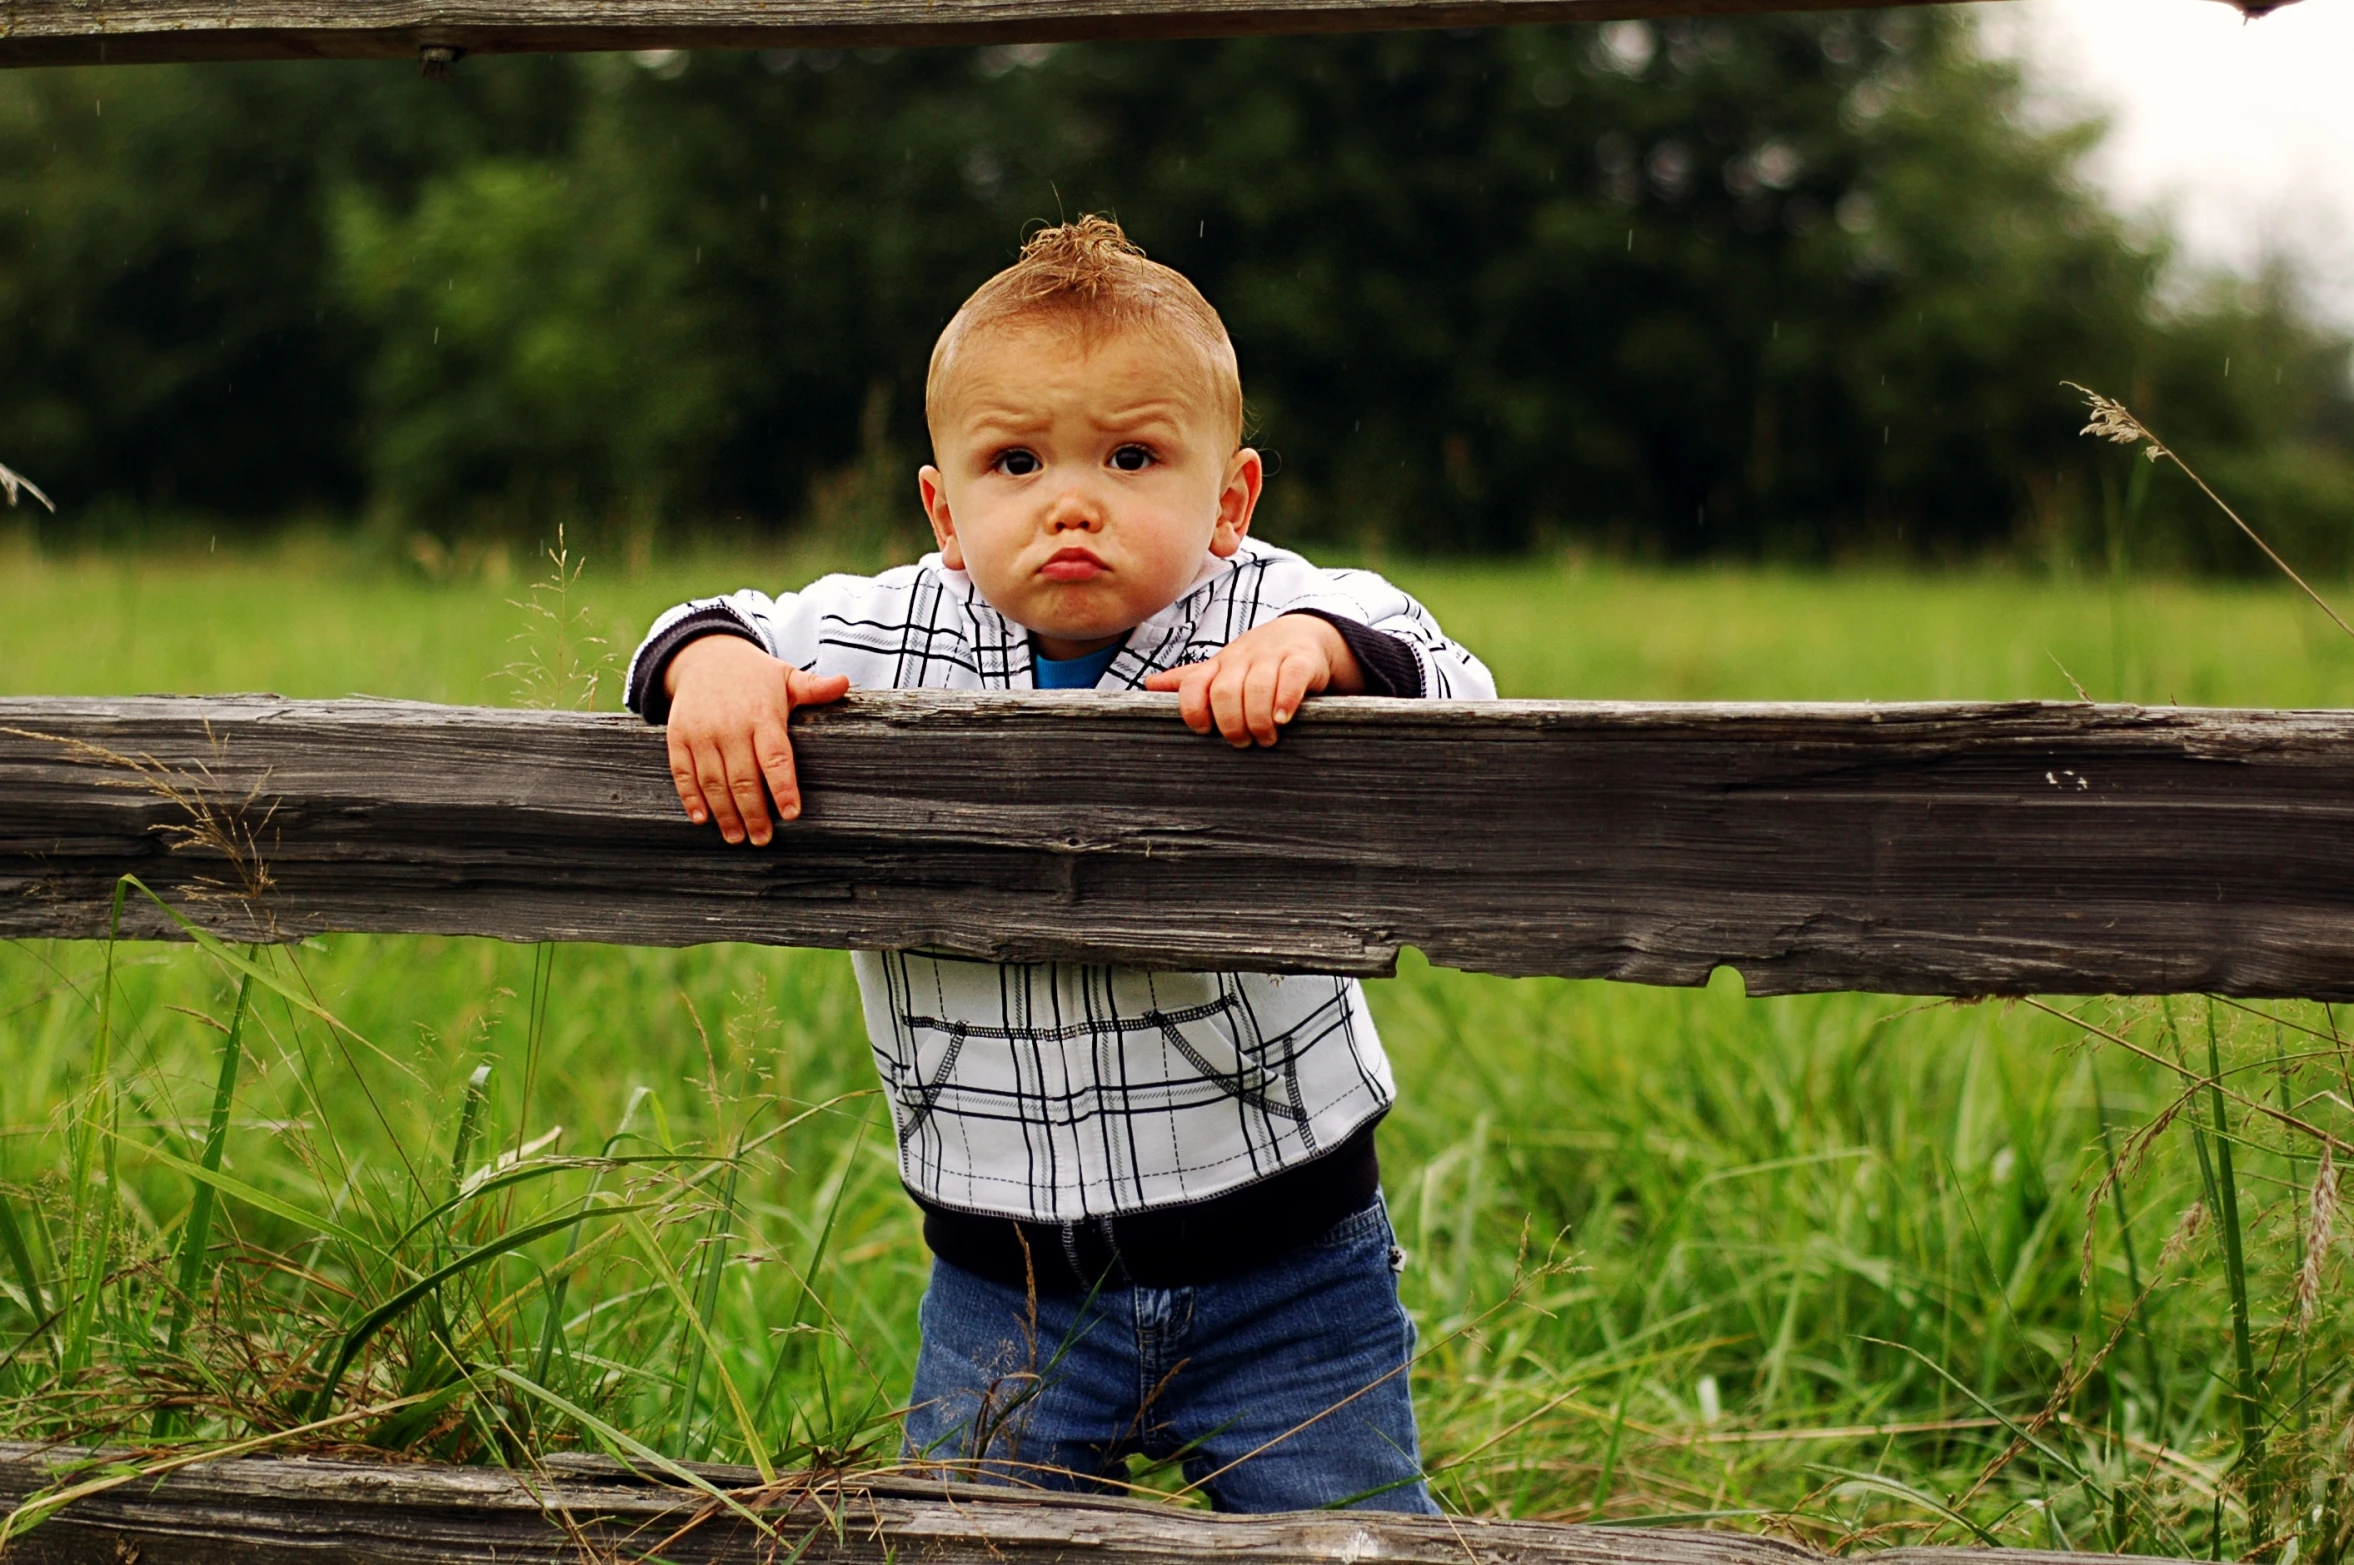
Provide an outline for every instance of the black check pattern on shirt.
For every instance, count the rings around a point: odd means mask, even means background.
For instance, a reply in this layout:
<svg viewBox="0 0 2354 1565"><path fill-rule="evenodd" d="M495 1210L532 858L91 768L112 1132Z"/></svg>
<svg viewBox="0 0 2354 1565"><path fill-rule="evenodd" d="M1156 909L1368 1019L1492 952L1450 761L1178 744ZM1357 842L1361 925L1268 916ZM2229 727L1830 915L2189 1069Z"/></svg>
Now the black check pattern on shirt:
<svg viewBox="0 0 2354 1565"><path fill-rule="evenodd" d="M1324 1150L1318 1114L1352 1101L1377 1112L1392 1098L1387 1073L1354 983L1334 977L1293 978L1281 1030L1261 1030L1248 974L1154 975L1080 965L951 963L894 953L873 958L885 988L889 1026L872 1039L877 1069L896 1104L902 1169L911 1185L946 1204L982 1211L1060 1212L1066 1219L1143 1209L1260 1179ZM960 969L990 971L998 1003L992 1018L952 996L942 978ZM1220 1156L1210 1156L1197 1133L1189 1158L1185 1132L1198 1116L1225 1129ZM1303 1065L1343 1059L1353 1067L1342 1081L1322 1080ZM1011 1069L976 1073L968 1064L976 1049L1002 1056ZM1062 1197L1075 1188L1103 1198L1072 1211Z"/></svg>
<svg viewBox="0 0 2354 1565"><path fill-rule="evenodd" d="M1387 1109L1395 1092L1360 985L1344 977L1149 972L1078 964L987 964L906 953L854 953L876 1065L893 1104L903 1178L919 1194L941 1207L1060 1223L1212 1198L1311 1159ZM656 717L661 664L696 624L755 637L781 660L867 688L1005 690L1033 687L1031 638L934 557L872 577L830 576L781 598L751 591L681 605L657 621L633 662L628 685L632 707ZM1324 570L1290 552L1248 540L1232 560L1207 559L1192 588L1134 630L1095 688L1138 689L1151 673L1206 658L1246 631L1288 612L1318 613L1389 636L1410 655L1425 696L1492 697L1489 673L1412 599L1370 571Z"/></svg>

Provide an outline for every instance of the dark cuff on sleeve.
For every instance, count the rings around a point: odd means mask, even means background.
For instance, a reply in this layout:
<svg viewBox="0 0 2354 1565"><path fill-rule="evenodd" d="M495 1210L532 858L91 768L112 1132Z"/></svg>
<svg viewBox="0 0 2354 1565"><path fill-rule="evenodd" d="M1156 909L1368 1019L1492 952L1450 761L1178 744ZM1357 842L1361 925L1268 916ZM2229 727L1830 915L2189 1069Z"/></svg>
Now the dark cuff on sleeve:
<svg viewBox="0 0 2354 1565"><path fill-rule="evenodd" d="M632 683L626 694L626 705L651 724L666 723L671 703L664 683L669 662L691 641L713 634L734 635L761 645L760 638L740 616L725 607L708 606L681 617L641 649L634 662Z"/></svg>
<svg viewBox="0 0 2354 1565"><path fill-rule="evenodd" d="M1425 695L1420 662L1405 641L1346 617L1313 608L1288 611L1315 617L1331 625L1341 636L1358 663L1364 679L1366 695L1417 699Z"/></svg>

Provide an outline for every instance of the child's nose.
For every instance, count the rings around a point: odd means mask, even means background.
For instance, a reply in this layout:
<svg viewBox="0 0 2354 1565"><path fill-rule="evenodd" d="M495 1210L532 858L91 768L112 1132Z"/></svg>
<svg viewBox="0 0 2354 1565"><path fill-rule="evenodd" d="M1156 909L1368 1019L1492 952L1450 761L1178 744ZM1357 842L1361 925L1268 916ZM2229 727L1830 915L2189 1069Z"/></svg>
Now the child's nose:
<svg viewBox="0 0 2354 1565"><path fill-rule="evenodd" d="M1050 534L1068 531L1098 532L1103 524L1103 510L1096 498L1078 486L1061 490L1048 503L1045 521Z"/></svg>

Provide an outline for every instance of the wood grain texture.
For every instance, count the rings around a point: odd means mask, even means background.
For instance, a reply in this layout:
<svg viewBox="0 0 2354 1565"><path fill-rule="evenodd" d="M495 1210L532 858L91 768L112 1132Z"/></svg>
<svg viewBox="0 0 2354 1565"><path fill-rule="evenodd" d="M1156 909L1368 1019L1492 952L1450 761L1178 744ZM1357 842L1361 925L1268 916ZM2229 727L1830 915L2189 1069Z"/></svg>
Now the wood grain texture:
<svg viewBox="0 0 2354 1565"><path fill-rule="evenodd" d="M629 717L265 698L0 699L0 936L99 936L118 877L134 873L202 927L242 940L332 931L399 931L667 945L727 940L1161 967L1386 973L1406 944L1460 969L1695 985L1730 964L1756 993L1851 989L1922 994L2172 992L2354 999L2354 713L2153 709L2066 704L1815 706L1317 700L1274 749L1238 752L1182 729L1171 696L867 694L795 717L808 809L768 849L728 848L679 813L658 732ZM157 908L132 896L122 927L141 937L175 932ZM257 896L240 878L239 842L271 880Z"/></svg>
<svg viewBox="0 0 2354 1565"><path fill-rule="evenodd" d="M0 0L0 66L189 60L360 57L416 59L426 46L475 53L714 47L831 47L1160 38L1476 26L1672 15L1735 14L1851 7L1859 0L473 0ZM1860 0L1865 4L1914 4L1927 0Z"/></svg>
<svg viewBox="0 0 2354 1565"><path fill-rule="evenodd" d="M1306 1565L1318 1561L1412 1565L1819 1565L1824 1557L1789 1543L1736 1534L1328 1512L1229 1517L1141 1502L1078 1500L897 1479L792 1477L765 1491L749 1468L699 1467L693 1471L765 1518L773 1538L681 1486L652 1483L602 1459L560 1456L536 1474L318 1459L239 1459L202 1464L83 1499L10 1545L10 1560L30 1565L394 1565L504 1565L659 1558L681 1564L792 1558L809 1565L896 1562L969 1565L1180 1565L1214 1559ZM2110 1557L1933 1549L1892 1551L1872 1557L1885 1565L2094 1565ZM74 1456L0 1445L0 1503L11 1504L58 1477Z"/></svg>

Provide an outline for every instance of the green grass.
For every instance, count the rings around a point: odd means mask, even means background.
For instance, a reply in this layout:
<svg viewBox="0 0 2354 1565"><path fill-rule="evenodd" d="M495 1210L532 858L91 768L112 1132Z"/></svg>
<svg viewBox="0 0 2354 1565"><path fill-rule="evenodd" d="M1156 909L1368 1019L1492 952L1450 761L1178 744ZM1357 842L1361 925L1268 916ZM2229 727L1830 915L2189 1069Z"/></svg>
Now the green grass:
<svg viewBox="0 0 2354 1565"><path fill-rule="evenodd" d="M2063 1005L2173 1068L2030 1004L1942 1005L1854 995L1747 1001L1729 979L1697 992L1468 977L1412 961L1372 993L1404 1094L1384 1133L1385 1181L1410 1262L1427 1458L1449 1506L1530 1516L1710 1519L1843 1545L1926 1539L2340 1561L2353 1523L2343 1237L2314 1246L2318 1141L2263 1117L2265 1106L2354 1138L2350 1057L2320 1006L2221 1007L2112 1001ZM34 942L0 947L0 1395L9 1429L131 1443L292 1436L502 1462L563 1445L618 1449L634 1460L889 1457L926 1260L893 1167L847 962L837 954L720 947L674 952L347 936L280 953ZM2354 646L2282 590L2169 583L2065 584L1984 573L1945 578L1411 565L1395 570L1522 695L1810 699L2068 696L2067 671L2098 695L2205 703L2354 704ZM446 583L321 542L258 553L7 558L0 570L0 690L48 693L250 689L510 702L527 586L479 569ZM655 609L690 592L806 576L809 560L699 556L586 572L586 625L623 651ZM2319 1308L2302 1318L2297 1278L2316 1247Z"/></svg>
<svg viewBox="0 0 2354 1565"><path fill-rule="evenodd" d="M1929 577L1874 570L1814 573L1711 570L1677 574L1567 565L1412 565L1392 570L1492 662L1506 695L1554 698L1904 700L2072 697L2070 674L2098 699L2198 705L2354 705L2354 645L2283 585L2140 581L2121 587L1988 572ZM298 696L389 695L431 701L514 703L518 692L502 675L527 619L512 606L546 570L522 551L498 551L458 582L434 583L417 570L322 540L300 540L263 553L151 553L42 559L0 542L0 694L269 691ZM624 573L596 557L581 584L593 631L624 657L653 614L683 597L756 584L774 591L841 562L804 553L658 557Z"/></svg>

